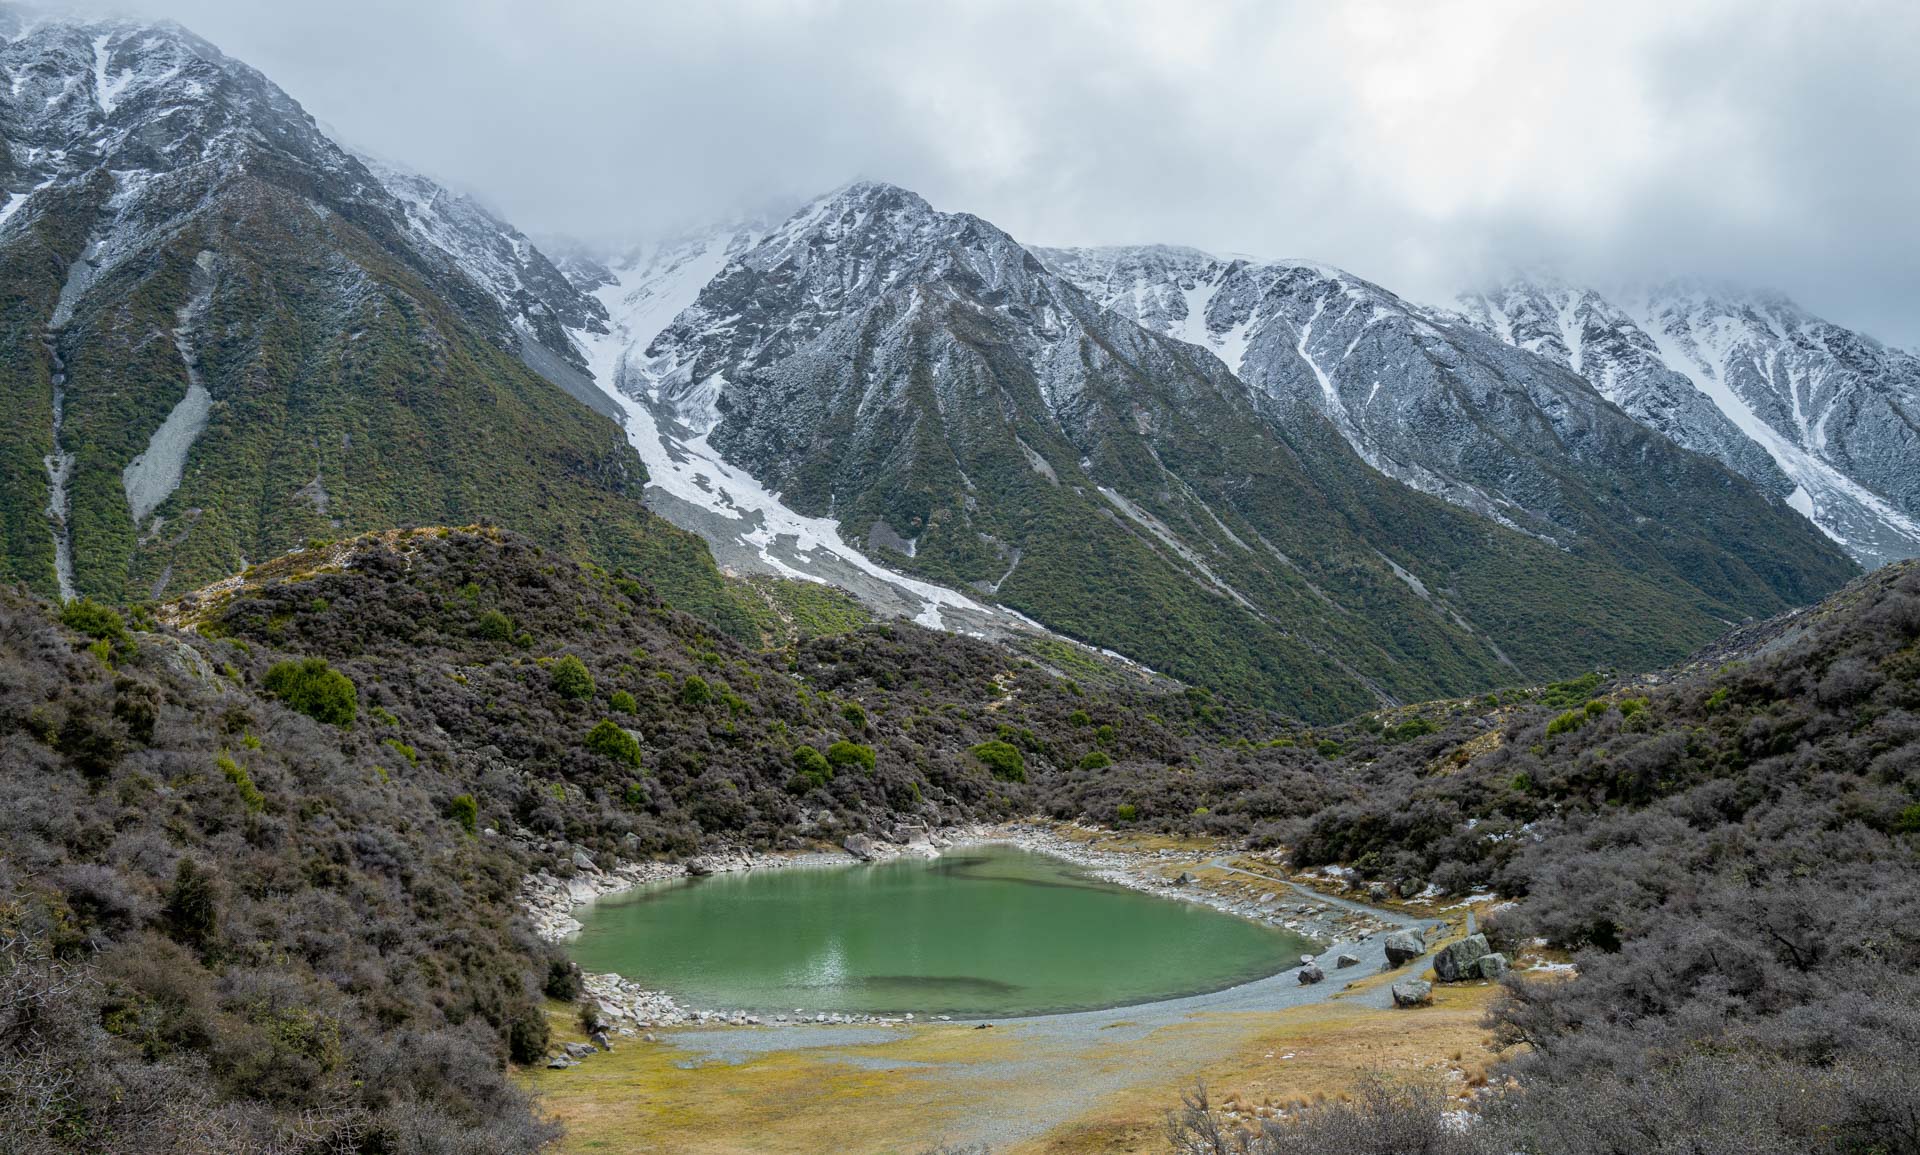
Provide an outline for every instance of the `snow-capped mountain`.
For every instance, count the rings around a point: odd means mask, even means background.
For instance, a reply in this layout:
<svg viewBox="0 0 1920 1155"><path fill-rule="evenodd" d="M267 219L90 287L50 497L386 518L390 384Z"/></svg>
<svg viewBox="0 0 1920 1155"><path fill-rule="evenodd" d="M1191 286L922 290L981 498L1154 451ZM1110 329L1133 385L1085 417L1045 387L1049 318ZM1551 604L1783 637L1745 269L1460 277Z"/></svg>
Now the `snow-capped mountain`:
<svg viewBox="0 0 1920 1155"><path fill-rule="evenodd" d="M1513 588L1561 565L1584 571L1571 585L1608 589L1676 627L1706 603L1733 617L1753 612L1741 599L1797 598L1771 582L1822 587L1851 569L1809 526L1710 460L1686 453L1620 415L1575 374L1324 267L1216 261L1188 250L1036 254L977 216L941 212L896 186L862 182L820 199L769 230L728 230L612 264L619 283L597 289L615 323L607 340L583 339L600 380L615 382L657 481L680 470L690 526L717 513L747 525L774 501L798 519L832 519L891 569L961 587L1175 673L1219 677L1195 664L1261 666L1280 681L1309 667L1341 669L1351 701L1409 691L1409 645L1465 666L1541 660L1540 640L1565 624L1480 627L1511 609ZM1385 471L1555 543L1486 545L1487 522L1417 498L1364 464L1354 447ZM1686 485L1721 491L1652 532L1634 505L1665 506ZM1393 427L1424 414L1428 438L1453 423L1452 462ZM1497 419L1528 450L1516 482L1513 455L1485 431ZM1398 419L1374 402L1392 376ZM1625 459L1654 464L1638 475L1619 472Z"/></svg>
<svg viewBox="0 0 1920 1155"><path fill-rule="evenodd" d="M559 324L594 325L598 303L583 299L510 228L413 180L403 201L266 77L176 25L78 19L0 7L0 312L17 341L0 367L0 392L11 418L0 432L0 575L51 592L153 598L318 535L430 520L466 523L488 515L584 553L586 540L620 538L631 557L652 523L637 500L643 471L614 426L521 366L545 310L553 361L610 412L617 412L577 366Z"/></svg>
<svg viewBox="0 0 1920 1155"><path fill-rule="evenodd" d="M637 246L603 264L576 253L562 259L576 283L612 318L606 330L579 329L572 334L596 381L620 404L629 439L649 469L649 505L672 521L705 537L723 568L827 582L849 590L879 611L910 617L927 626L991 635L1040 632L1036 624L993 603L886 567L844 540L835 519L799 513L706 441L715 415L662 391L661 379L674 373L674 355L655 353L656 340L732 262L749 254L774 226L764 221L741 221Z"/></svg>
<svg viewBox="0 0 1920 1155"><path fill-rule="evenodd" d="M1711 454L1767 488L1787 491L1788 500L1865 565L1920 555L1920 358L1816 318L1778 294L1739 292L1683 282L1631 289L1613 297L1548 278L1523 278L1489 291L1464 295L1458 303L1463 314L1488 333L1570 367L1635 418L1691 448Z"/></svg>
<svg viewBox="0 0 1920 1155"><path fill-rule="evenodd" d="M1758 491L1709 457L1691 453L1626 416L1566 365L1501 342L1457 316L1417 305L1342 270L1311 262L1219 258L1188 248L1148 247L1080 250L1039 249L1042 258L1117 313L1214 352L1254 389L1278 405L1311 407L1327 418L1362 458L1389 477L1585 556L1606 556L1642 573L1661 566L1723 598L1754 580L1696 564L1703 551L1725 546L1766 571L1765 557L1782 541L1809 548L1807 528L1781 504L1791 489L1778 477Z"/></svg>

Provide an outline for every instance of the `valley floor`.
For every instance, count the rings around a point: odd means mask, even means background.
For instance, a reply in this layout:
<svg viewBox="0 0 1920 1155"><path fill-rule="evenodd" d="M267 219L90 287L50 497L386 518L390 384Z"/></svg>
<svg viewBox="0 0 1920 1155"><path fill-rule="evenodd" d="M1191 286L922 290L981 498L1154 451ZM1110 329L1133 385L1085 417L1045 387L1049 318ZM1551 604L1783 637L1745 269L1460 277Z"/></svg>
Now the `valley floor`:
<svg viewBox="0 0 1920 1155"><path fill-rule="evenodd" d="M1436 987L1433 1007L1392 1010L1388 985L1424 971L1424 961L1388 972L1377 932L1366 941L1335 942L1326 953L1349 949L1362 960L1313 987L1299 984L1292 969L1228 990L1132 1007L995 1022L865 1026L717 1027L664 1031L651 1043L631 1038L567 1071L529 1070L522 1078L567 1130L562 1152L794 1153L834 1152L913 1155L941 1144L1027 1154L1164 1150L1163 1119L1183 1091L1204 1080L1217 1102L1236 1104L1251 1117L1345 1092L1369 1071L1434 1073L1470 1096L1494 1060L1481 1019L1497 988L1485 982ZM1099 851L1131 855L1147 871L1193 875L1192 887L1217 902L1298 901L1300 893L1275 867L1198 841L1120 840L1108 836ZM1469 908L1393 910L1397 923L1448 921L1457 933ZM555 1006L556 1038L578 1038L569 1008ZM1063 828L1054 837L1088 841L1092 833Z"/></svg>

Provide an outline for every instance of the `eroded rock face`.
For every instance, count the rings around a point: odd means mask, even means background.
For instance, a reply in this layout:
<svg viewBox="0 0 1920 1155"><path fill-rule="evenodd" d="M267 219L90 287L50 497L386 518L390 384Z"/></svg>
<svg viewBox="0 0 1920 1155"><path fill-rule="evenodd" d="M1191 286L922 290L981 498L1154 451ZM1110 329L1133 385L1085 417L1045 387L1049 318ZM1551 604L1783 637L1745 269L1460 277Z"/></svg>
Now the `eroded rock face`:
<svg viewBox="0 0 1920 1155"><path fill-rule="evenodd" d="M1473 934L1444 948L1435 955L1433 962L1435 973L1442 982L1453 982L1480 977L1478 962L1492 953L1485 936L1481 934Z"/></svg>

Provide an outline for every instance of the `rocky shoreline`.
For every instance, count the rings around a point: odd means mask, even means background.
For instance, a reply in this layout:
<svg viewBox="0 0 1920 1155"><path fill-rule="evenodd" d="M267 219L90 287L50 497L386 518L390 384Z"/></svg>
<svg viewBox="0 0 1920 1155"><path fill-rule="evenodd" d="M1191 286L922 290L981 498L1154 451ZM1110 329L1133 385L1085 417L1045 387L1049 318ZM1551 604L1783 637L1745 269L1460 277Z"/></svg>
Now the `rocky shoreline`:
<svg viewBox="0 0 1920 1155"><path fill-rule="evenodd" d="M851 834L837 851L772 854L741 850L704 855L684 862L619 862L603 869L581 850L573 852L574 875L563 879L544 869L525 880L521 899L535 931L545 941L560 941L582 929L574 913L578 906L644 885L682 877L767 869L884 861L903 856L934 857L952 848L991 844L1009 845L1069 860L1102 880L1131 889L1202 904L1228 914L1279 927L1319 942L1362 940L1398 925L1367 906L1322 896L1286 879L1252 874L1222 862L1230 853L1224 849L1194 865L1247 876L1268 884L1201 882L1185 871L1169 878L1170 867L1197 857L1190 852L1101 847L1067 837L1048 825L1014 824L936 829L901 825L882 837ZM896 1024L945 1020L949 1016L882 1016L814 1011L762 1016L735 1010L693 1010L682 1005L666 992L650 990L617 974L584 974L584 988L597 1004L608 1034L648 1037L653 1029L691 1025ZM1097 839L1112 833L1081 827ZM554 1062L569 1065L578 1058L561 1055ZM1278 889L1295 890L1295 896L1283 899Z"/></svg>

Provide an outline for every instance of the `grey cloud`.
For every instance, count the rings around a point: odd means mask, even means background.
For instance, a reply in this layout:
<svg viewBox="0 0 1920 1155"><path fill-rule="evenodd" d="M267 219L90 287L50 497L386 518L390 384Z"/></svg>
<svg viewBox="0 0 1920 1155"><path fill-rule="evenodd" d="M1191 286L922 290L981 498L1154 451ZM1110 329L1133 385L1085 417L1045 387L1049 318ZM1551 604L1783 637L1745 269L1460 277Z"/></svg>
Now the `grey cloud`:
<svg viewBox="0 0 1920 1155"><path fill-rule="evenodd" d="M1170 241L1221 250L1324 259L1416 296L1434 297L1512 262L1556 263L1581 276L1700 274L1778 286L1816 310L1897 343L1920 346L1920 81L1920 6L1904 2L1545 5L1444 0L1418 5L963 0L942 4L766 0L639 4L605 0L262 3L258 0L134 0L150 15L172 16L267 72L350 142L478 193L528 231L612 244L735 212L792 203L858 176L895 180L948 209L975 211L1034 244Z"/></svg>

